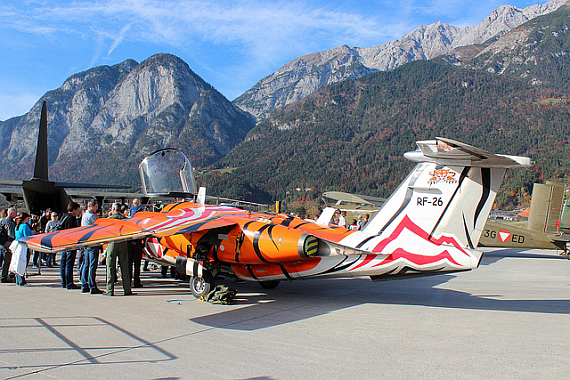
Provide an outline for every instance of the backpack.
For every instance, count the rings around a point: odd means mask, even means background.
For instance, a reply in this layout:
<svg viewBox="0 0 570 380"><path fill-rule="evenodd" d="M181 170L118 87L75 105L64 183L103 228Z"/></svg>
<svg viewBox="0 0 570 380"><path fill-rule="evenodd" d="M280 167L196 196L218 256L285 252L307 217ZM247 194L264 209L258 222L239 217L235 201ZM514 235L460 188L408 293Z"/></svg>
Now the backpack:
<svg viewBox="0 0 570 380"><path fill-rule="evenodd" d="M213 304L220 304L229 305L237 303L234 299L237 293L236 289L222 285L217 285L205 298L206 301Z"/></svg>
<svg viewBox="0 0 570 380"><path fill-rule="evenodd" d="M52 230L52 232L57 232L62 230L65 229L63 225L66 220L69 216L69 212L61 221L60 223L55 226Z"/></svg>
<svg viewBox="0 0 570 380"><path fill-rule="evenodd" d="M0 245L4 245L8 240L9 237L6 226L5 221L3 220L0 225Z"/></svg>

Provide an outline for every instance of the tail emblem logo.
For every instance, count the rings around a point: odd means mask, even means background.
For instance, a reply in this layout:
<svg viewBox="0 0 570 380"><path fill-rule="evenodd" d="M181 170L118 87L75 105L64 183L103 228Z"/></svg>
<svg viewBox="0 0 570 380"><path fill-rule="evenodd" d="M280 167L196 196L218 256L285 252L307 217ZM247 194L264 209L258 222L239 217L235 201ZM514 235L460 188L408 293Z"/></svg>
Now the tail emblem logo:
<svg viewBox="0 0 570 380"><path fill-rule="evenodd" d="M431 177L428 182L430 186L439 183L443 182L444 183L453 184L457 183L456 172L450 169L446 168L437 169L429 173Z"/></svg>

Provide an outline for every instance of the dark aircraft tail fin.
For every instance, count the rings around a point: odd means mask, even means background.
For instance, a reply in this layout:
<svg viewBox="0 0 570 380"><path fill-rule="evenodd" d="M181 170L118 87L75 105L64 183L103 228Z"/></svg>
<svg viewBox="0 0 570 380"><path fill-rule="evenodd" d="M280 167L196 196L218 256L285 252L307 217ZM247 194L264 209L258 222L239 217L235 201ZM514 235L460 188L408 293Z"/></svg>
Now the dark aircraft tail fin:
<svg viewBox="0 0 570 380"><path fill-rule="evenodd" d="M39 128L38 138L37 145L36 156L33 179L34 178L46 180L49 180L48 165L48 152L47 129L47 115L46 102L44 101L42 105L41 116Z"/></svg>

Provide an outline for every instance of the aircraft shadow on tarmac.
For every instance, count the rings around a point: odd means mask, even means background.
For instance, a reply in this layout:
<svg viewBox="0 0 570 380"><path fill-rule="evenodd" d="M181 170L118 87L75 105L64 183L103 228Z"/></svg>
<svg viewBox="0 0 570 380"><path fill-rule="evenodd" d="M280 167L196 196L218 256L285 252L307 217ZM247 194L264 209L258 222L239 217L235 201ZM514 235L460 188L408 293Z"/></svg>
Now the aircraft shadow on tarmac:
<svg viewBox="0 0 570 380"><path fill-rule="evenodd" d="M60 357L58 351L66 352L74 351L79 357L73 355L68 357L76 357L77 359L63 363L48 363L12 366L0 366L0 370L25 370L32 371L26 374L14 373L15 378L32 373L36 374L60 367L67 366L77 366L95 364L152 363L164 362L174 360L176 356L158 346L134 334L115 324L98 317L56 317L52 318L42 318L0 319L0 326L4 329L17 330L22 336L31 331L37 331L38 326L50 332L54 341L45 348L16 347L0 349L0 353L6 357L32 351L36 354L47 353L53 358ZM85 345L85 336L101 333L102 329L107 329L110 337L110 344L94 345ZM69 335L70 328L76 331L79 327L86 335L79 336L75 334ZM138 350L136 356L129 355L129 351L141 348L145 350Z"/></svg>
<svg viewBox="0 0 570 380"><path fill-rule="evenodd" d="M531 249L527 250L523 250L514 248L507 249L500 249L498 250L485 252L481 261L481 265L487 265L492 264L502 259L507 258L534 259L543 259L564 260L568 260L567 256L557 254L556 251L549 251L552 253L545 253L544 254L545 250L537 251Z"/></svg>
<svg viewBox="0 0 570 380"><path fill-rule="evenodd" d="M247 306L190 319L190 321L203 325L212 327L237 330L256 330L320 316L336 311L364 304L391 305L412 305L453 309L565 314L570 314L570 300L551 299L547 300L509 300L497 299L495 295L479 296L460 291L435 287L457 276L451 275L440 275L400 281L390 281L375 283L365 279L323 279L308 281L297 281L292 284L282 284L278 288L263 293L253 284L240 284L237 305Z"/></svg>

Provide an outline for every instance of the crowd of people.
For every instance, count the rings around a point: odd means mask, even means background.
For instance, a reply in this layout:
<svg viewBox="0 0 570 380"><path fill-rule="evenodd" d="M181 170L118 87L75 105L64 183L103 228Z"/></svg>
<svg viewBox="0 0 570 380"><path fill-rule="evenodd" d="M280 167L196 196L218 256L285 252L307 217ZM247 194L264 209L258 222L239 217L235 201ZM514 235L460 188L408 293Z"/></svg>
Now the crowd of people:
<svg viewBox="0 0 570 380"><path fill-rule="evenodd" d="M343 210L336 209L333 215L331 222L333 224L353 230L362 230L369 221L370 216L367 212L364 216L358 214L355 219L354 217L349 225L346 220L347 212Z"/></svg>
<svg viewBox="0 0 570 380"><path fill-rule="evenodd" d="M143 288L140 277L143 253L143 242L139 240L127 242L110 243L104 251L102 246L91 246L76 250L63 251L57 264L55 253L30 252L25 246L17 243L18 239L34 234L50 232L91 225L99 218L104 216L115 219L130 218L142 209L139 199L134 199L130 208L126 204L114 203L109 212L103 215L97 202L94 198L88 202L84 211L77 202L71 202L62 216L48 208L41 216L32 216L25 212L18 213L14 207L0 211L0 283L15 283L20 286L31 286L26 280L26 273L30 260L33 267L44 266L51 268L59 266L62 288L71 290L80 289L84 293L114 296L114 285L117 280L117 259L120 267L124 295L133 295L131 288ZM96 272L98 265L105 261L106 271L106 291L99 289L97 285ZM78 268L78 286L74 279L74 270ZM144 264L147 271L148 261Z"/></svg>

